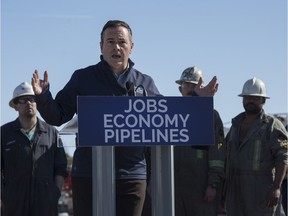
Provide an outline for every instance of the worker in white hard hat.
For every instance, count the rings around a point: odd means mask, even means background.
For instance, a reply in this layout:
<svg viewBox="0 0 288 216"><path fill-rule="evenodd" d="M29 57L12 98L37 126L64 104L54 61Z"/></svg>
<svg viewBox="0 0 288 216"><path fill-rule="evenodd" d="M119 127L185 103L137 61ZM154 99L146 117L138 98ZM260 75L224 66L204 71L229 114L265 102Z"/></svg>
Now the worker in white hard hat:
<svg viewBox="0 0 288 216"><path fill-rule="evenodd" d="M283 124L275 117L265 113L263 107L268 97L264 81L254 77L246 81L243 87L242 92L239 96L243 98L242 102L245 111L241 113L232 119L232 125L226 137L227 148L226 171L226 208L228 216L264 215L269 216L280 215L280 212L276 213L276 209L282 211L281 196L281 185L287 170L287 143L288 135Z"/></svg>
<svg viewBox="0 0 288 216"><path fill-rule="evenodd" d="M224 161L225 157L224 146L224 135L223 124L219 114L215 109L214 112L215 144L210 146L174 146L174 169L175 191L175 216L217 216L218 208L220 201L221 188L224 175ZM180 79L175 81L179 86L179 90L183 96L195 96L195 88L196 88L200 80L203 85L204 79L202 71L197 67L193 66L185 69L182 73Z"/></svg>
<svg viewBox="0 0 288 216"><path fill-rule="evenodd" d="M194 66L193 67L189 67L184 70L181 75L180 79L175 81L176 83L180 85L179 90L183 96L199 96L214 96L218 89L218 83L216 83L217 79L216 76L213 77L206 87L204 87L204 78L201 70ZM193 89L193 90L189 89L189 86L194 88ZM208 89L207 86L211 86Z"/></svg>
<svg viewBox="0 0 288 216"><path fill-rule="evenodd" d="M35 96L32 87L29 83L25 82L22 83L16 87L13 93L13 96L9 103L9 105L13 108L15 108L18 101L21 97L23 100L24 96L28 96L24 98L29 98L30 100L30 102L35 102ZM28 97L29 96L31 97Z"/></svg>
<svg viewBox="0 0 288 216"><path fill-rule="evenodd" d="M61 190L66 175L67 161L64 149L57 146L62 142L58 138L58 133L56 129L38 118L36 115L37 111L34 92L31 85L25 81L15 88L12 98L9 103L10 107L14 108L19 114L17 119L1 126L1 177L2 181L1 194L1 215L6 216L10 215L17 216L58 216L58 199L60 198Z"/></svg>
<svg viewBox="0 0 288 216"><path fill-rule="evenodd" d="M204 82L204 77L201 70L198 68L194 66L193 67L189 67L184 70L181 75L180 79L175 81L178 85L179 83L179 89L180 93L184 96L191 96L196 93L195 92L194 90L200 79L201 79L201 86Z"/></svg>

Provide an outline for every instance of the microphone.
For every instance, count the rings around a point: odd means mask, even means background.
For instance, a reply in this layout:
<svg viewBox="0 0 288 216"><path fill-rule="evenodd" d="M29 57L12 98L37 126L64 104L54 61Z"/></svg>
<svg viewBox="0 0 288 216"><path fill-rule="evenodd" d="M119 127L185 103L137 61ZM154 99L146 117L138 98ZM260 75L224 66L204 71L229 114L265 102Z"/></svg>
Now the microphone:
<svg viewBox="0 0 288 216"><path fill-rule="evenodd" d="M134 83L130 81L127 81L125 85L126 85L126 88L128 96L135 96L134 85Z"/></svg>

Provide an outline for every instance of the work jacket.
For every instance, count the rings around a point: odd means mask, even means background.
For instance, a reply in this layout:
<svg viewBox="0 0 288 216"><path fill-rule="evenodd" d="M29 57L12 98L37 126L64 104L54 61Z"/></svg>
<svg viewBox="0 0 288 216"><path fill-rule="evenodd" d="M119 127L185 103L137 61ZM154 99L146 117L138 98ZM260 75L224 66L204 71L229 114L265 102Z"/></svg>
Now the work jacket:
<svg viewBox="0 0 288 216"><path fill-rule="evenodd" d="M118 77L111 70L101 55L101 61L95 65L90 66L83 69L76 70L73 74L71 78L65 86L56 96L54 101L48 88L43 94L36 96L37 106L42 117L49 123L53 125L60 125L70 120L77 111L77 96L123 96L128 95L127 82L133 83L135 87L142 85L149 96L156 96L160 94L152 78L151 77L140 72L133 67L134 63L129 59L129 67L123 74ZM116 179L146 179L146 161L145 159L146 147L138 146L140 147L119 147L115 148L115 153ZM92 154L91 147L80 147L75 150L73 161L72 176L88 177L92 177Z"/></svg>
<svg viewBox="0 0 288 216"><path fill-rule="evenodd" d="M58 146L57 130L53 127L38 119L34 137L31 142L28 138L21 130L21 125L18 118L14 121L6 124L1 127L1 163L2 185L1 191L2 211L2 216L57 216L58 200L60 196L60 190L56 185L54 180L55 176L66 176L67 161L64 149Z"/></svg>
<svg viewBox="0 0 288 216"><path fill-rule="evenodd" d="M245 117L245 113L241 113L232 120L232 125L226 137L227 150L226 173L226 199L227 215L239 216L250 215L274 215L276 208L266 208L267 196L273 186L273 184L275 177L275 167L282 164L287 164L287 140L288 136L283 124L277 119L262 112L258 119L254 122L243 140L241 142L239 134L242 123Z"/></svg>

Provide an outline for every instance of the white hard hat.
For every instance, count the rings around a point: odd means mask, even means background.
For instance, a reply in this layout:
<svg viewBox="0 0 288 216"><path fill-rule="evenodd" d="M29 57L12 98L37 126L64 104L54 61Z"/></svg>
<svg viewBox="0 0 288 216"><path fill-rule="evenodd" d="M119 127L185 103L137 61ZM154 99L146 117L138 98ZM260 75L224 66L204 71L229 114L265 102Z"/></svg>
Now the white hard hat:
<svg viewBox="0 0 288 216"><path fill-rule="evenodd" d="M253 78L246 81L243 87L242 92L242 93L237 96L243 97L246 96L258 96L266 98L269 98L266 93L266 89L265 85L263 81L257 78L253 77Z"/></svg>
<svg viewBox="0 0 288 216"><path fill-rule="evenodd" d="M13 93L13 97L10 101L9 103L10 107L14 108L15 107L14 100L16 98L22 96L30 95L34 96L35 95L32 87L28 82L24 82L22 83L16 87Z"/></svg>
<svg viewBox="0 0 288 216"><path fill-rule="evenodd" d="M200 77L202 77L203 82L204 80L204 78L201 70L198 68L194 66L192 67L186 68L182 73L182 74L179 80L176 80L175 82L180 85L184 82L195 83L193 84L198 84Z"/></svg>

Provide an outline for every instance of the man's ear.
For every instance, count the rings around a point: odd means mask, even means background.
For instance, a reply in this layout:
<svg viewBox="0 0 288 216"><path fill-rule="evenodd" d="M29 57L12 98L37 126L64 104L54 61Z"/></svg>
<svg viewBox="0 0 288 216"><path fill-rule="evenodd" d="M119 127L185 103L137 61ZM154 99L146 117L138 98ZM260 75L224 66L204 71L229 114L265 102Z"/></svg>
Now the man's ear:
<svg viewBox="0 0 288 216"><path fill-rule="evenodd" d="M132 41L129 54L131 54L133 50L134 46L134 43Z"/></svg>
<svg viewBox="0 0 288 216"><path fill-rule="evenodd" d="M101 52L102 54L102 49L103 45L102 42L99 43Z"/></svg>
<svg viewBox="0 0 288 216"><path fill-rule="evenodd" d="M182 94L182 87L181 84L178 88L180 93Z"/></svg>

